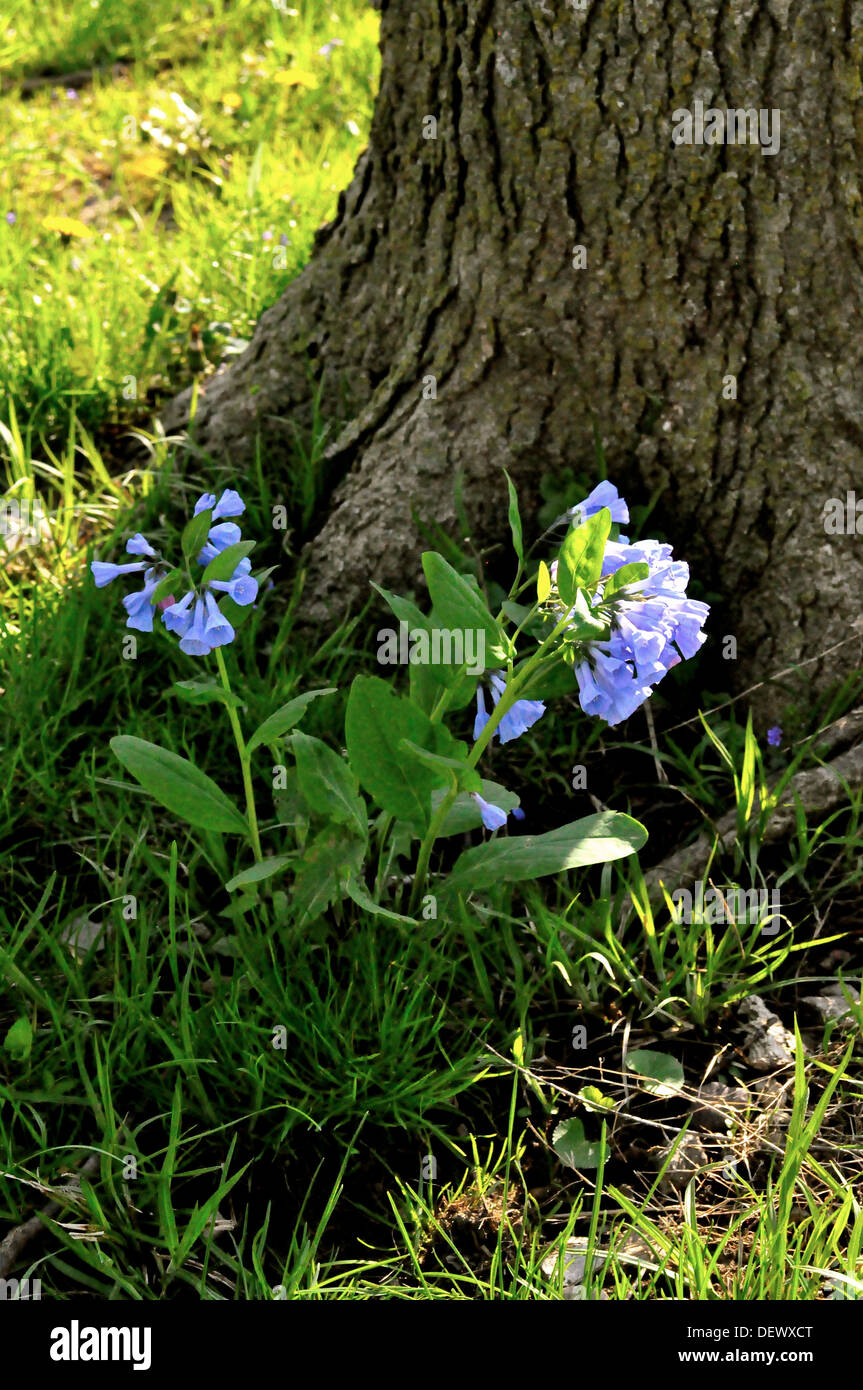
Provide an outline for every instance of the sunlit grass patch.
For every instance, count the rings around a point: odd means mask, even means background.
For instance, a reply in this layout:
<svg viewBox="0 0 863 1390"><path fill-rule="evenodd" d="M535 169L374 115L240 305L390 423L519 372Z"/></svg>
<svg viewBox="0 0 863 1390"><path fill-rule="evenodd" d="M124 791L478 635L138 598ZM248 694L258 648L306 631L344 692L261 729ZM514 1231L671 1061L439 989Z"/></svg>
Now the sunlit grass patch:
<svg viewBox="0 0 863 1390"><path fill-rule="evenodd" d="M185 5L179 20L176 6L108 4L39 7L38 35L31 6L15 9L5 31L7 81L0 101L9 135L0 152L0 369L6 395L36 431L63 429L72 411L90 424L114 411L139 416L157 397L185 384L202 367L189 356L190 329L197 325L213 364L242 347L263 309L276 299L307 258L315 229L334 212L338 191L348 183L368 130L377 77L377 15L361 3L304 6L302 12L266 4ZM58 78L33 86L46 72Z"/></svg>

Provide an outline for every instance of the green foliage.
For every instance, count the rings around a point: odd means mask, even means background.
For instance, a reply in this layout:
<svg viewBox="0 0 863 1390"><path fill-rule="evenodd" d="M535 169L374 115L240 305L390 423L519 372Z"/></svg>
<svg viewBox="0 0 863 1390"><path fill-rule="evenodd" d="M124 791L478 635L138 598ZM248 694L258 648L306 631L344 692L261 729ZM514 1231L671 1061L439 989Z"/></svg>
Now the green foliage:
<svg viewBox="0 0 863 1390"><path fill-rule="evenodd" d="M642 847L647 839L646 831L638 822L623 814L604 812L538 836L527 835L514 840L496 841L467 850L456 863L447 886L458 890L488 888L499 882L519 882L628 856Z"/></svg>
<svg viewBox="0 0 863 1390"><path fill-rule="evenodd" d="M863 1293L863 1226L853 1192L860 1156L837 1139L831 1116L854 1111L860 1086L859 1007L842 1057L834 1028L796 1050L790 1125L769 1156L763 1182L742 1168L724 1180L722 1221L714 1219L709 1175L659 1212L661 1173L643 1198L603 1180L623 1065L628 1095L679 1104L704 1077L704 1053L741 997L773 986L790 1010L795 976L819 963L838 931L832 904L859 891L860 797L817 823L800 808L791 844L765 849L763 827L796 770L819 766L817 733L859 700L800 715L787 764L704 691L704 724L658 733L658 749L601 734L576 709L571 664L530 660L548 629L531 600L551 595L549 569L526 554L516 494L507 482L513 547L526 584L505 598L448 543L430 563L437 599L430 609L382 591L398 619L429 633L455 615L484 632L489 667L524 679L519 698L558 701L534 733L467 764L477 678L448 665L411 665L396 697L405 736L384 739L386 796L421 786L409 824L358 777L374 761L358 737L343 757L345 700L366 644L348 627L324 646L296 640L288 604L220 605L239 630L231 672L237 694L155 638L124 660L114 611L80 574L94 537L166 529L204 485L203 461L145 433L152 466L130 469L105 446L105 417L124 423L208 370L190 351L190 324L199 323L208 362L229 361L307 258L316 226L331 216L366 136L377 79L377 14L352 0L333 7L122 0L37 6L13 0L0 31L7 137L0 159L0 370L4 383L0 454L11 496L45 502L47 543L1 556L0 839L0 1234L16 1226L93 1151L101 1166L66 1204L37 1258L47 1297L105 1299L559 1299L563 1290L543 1262L576 1234L607 1254L587 1282L617 1299L810 1299ZM792 895L780 936L679 922L645 887L635 854L597 845L603 870L578 868L573 827L486 840L476 798L552 823L572 819L569 767L626 752L626 776L600 788L616 837L633 804L660 827L680 813L679 837L736 804L741 832L724 867L745 886L775 876ZM280 459L258 461L256 534L271 533L271 503L290 501L290 525L309 526L323 485L329 426L314 406L313 428ZM595 1088L543 1070L543 1056L565 1041L575 1010L606 1032L624 1016L647 1038L683 1025L678 1043L631 1047ZM596 557L570 542L563 570L583 636L603 630L588 601ZM244 746L261 817L261 855L250 845L242 771L226 733L228 711L253 733ZM22 95L16 79L97 66L72 101L58 80ZM200 116L197 136L182 154L173 90ZM549 859L522 848L551 838L567 867L534 874ZM141 129L151 105L166 110L164 147ZM588 489L575 482L549 501L549 523ZM511 1189L514 1207L491 1236L481 1225ZM648 1268L627 1254L633 1231L656 1253ZM408 910L422 842L430 842L425 882ZM69 236L43 224L57 214L87 221ZM654 756L672 777L655 811ZM608 598L641 573L630 566L604 586ZM441 1162L437 1180L418 1179L425 1154ZM549 1168L548 1197L536 1208L537 1172ZM114 744L124 747L135 784L119 773ZM181 592L177 569L153 600ZM119 83L97 67L123 61Z"/></svg>
<svg viewBox="0 0 863 1390"><path fill-rule="evenodd" d="M116 736L111 741L112 750L123 765L160 804L192 825L205 830L247 834L248 827L244 818L217 785L190 761L145 740L130 736Z"/></svg>

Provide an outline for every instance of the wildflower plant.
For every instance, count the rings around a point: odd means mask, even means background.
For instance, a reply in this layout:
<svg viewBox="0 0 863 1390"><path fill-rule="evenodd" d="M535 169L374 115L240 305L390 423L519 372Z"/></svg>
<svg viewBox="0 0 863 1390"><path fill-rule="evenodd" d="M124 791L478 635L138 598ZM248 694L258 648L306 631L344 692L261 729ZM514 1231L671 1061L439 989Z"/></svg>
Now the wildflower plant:
<svg viewBox="0 0 863 1390"><path fill-rule="evenodd" d="M672 558L671 547L651 540L631 542L619 530L630 518L614 485L604 481L561 519L567 531L555 559L529 574L516 492L507 478L516 569L509 595L495 614L478 584L433 550L421 557L432 610L375 586L398 619L420 632L473 630L480 637L485 669L435 659L410 665L409 689L401 694L379 676L356 675L348 693L344 737L346 757L298 729L311 701L334 690L305 691L276 710L245 739L222 651L233 639L235 624L257 596L258 583L235 520L245 507L235 491L201 497L183 534L184 566L173 570L140 534L131 538L126 552L143 558L125 566L92 562L97 585L126 573L143 572L144 587L124 600L131 628L151 632L157 612L185 655L199 660L214 654L221 682L184 681L192 699L223 702L235 738L246 797L245 815L213 781L186 759L139 739L115 737L111 748L142 786L171 811L200 828L245 836L255 859L225 885L239 895L240 912L256 902L264 880L290 871L297 920L313 920L346 895L366 910L400 921L414 921L439 894L472 892L628 856L643 846L647 831L628 815L606 810L540 835L502 835L510 818L523 819L517 795L482 775L482 759L494 737L506 745L545 716L548 702L571 690L587 713L616 725L638 708L670 669L702 646L708 606L687 597L688 566ZM289 748L291 769L278 763L282 816L258 826L252 757L265 747L276 757ZM439 840L483 828L491 836L463 852L446 875L438 867ZM409 855L415 864L408 903L388 892L397 858Z"/></svg>
<svg viewBox="0 0 863 1390"><path fill-rule="evenodd" d="M245 831L258 859L262 856L249 758L238 719L237 707L221 648L235 640L235 627L258 596L259 583L270 571L254 577L249 556L256 542L242 540L239 525L232 519L242 514L246 506L236 491L227 488L217 500L214 494L202 494L181 537L182 565L175 568L138 532L127 541L126 552L142 558L125 564L91 561L91 571L97 587L104 587L120 576L143 572L143 589L123 597L129 629L152 633L158 612L166 631L176 636L181 652L197 658L214 653L221 683L190 681L177 683L182 694L197 704L219 698L225 705L237 746L246 795L246 820L210 780L193 768L188 794L176 795L186 771L179 765L187 761L140 739L116 738L111 744L121 761L159 800L201 828Z"/></svg>

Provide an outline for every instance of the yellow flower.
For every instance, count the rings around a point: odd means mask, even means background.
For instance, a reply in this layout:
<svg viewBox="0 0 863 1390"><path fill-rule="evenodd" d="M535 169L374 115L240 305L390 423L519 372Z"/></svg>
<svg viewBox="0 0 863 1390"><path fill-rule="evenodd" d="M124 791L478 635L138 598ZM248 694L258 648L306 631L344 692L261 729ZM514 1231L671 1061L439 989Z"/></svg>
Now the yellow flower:
<svg viewBox="0 0 863 1390"><path fill-rule="evenodd" d="M154 151L149 151L123 164L123 171L126 176L145 178L157 178L167 169L167 161Z"/></svg>
<svg viewBox="0 0 863 1390"><path fill-rule="evenodd" d="M280 70L275 73L272 80L279 85L304 87L308 90L314 90L320 85L315 73L293 66L286 69Z"/></svg>
<svg viewBox="0 0 863 1390"><path fill-rule="evenodd" d="M61 215L57 216L51 215L42 220L42 228L49 232L56 232L65 237L91 238L93 234L87 226L81 220Z"/></svg>
<svg viewBox="0 0 863 1390"><path fill-rule="evenodd" d="M222 106L230 110L236 110L242 104L242 97L238 92L232 91L225 94L222 98Z"/></svg>

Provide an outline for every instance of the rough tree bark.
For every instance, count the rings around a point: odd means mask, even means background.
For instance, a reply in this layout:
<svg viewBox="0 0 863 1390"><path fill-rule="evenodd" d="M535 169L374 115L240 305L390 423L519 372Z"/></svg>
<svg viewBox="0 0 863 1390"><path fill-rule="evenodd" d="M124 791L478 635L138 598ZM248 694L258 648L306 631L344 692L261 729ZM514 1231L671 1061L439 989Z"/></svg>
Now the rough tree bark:
<svg viewBox="0 0 863 1390"><path fill-rule="evenodd" d="M308 420L315 390L325 416L342 426L326 458L338 486L308 554L307 613L316 622L340 614L368 597L370 577L387 584L414 577L420 542L410 509L454 524L453 479L463 469L475 540L498 540L506 530L503 467L514 476L529 511L542 473L592 469L592 411L603 437L610 475L637 502L664 488L657 514L680 553L729 601L730 626L739 643L736 679L746 685L844 640L859 611L863 555L854 535L825 535L822 506L861 483L863 344L859 315L863 277L863 208L861 204L863 4L848 0L585 0L469 0L383 0L382 77L370 138L333 222L320 231L309 266L262 319L246 355L208 383L195 426L198 443L242 466L258 429L272 451ZM672 112L703 105L781 111L781 146L773 156L756 144L674 145ZM861 660L856 640L807 672L821 688ZM185 397L169 411L169 426L182 422ZM424 399L423 379L436 378L437 399ZM737 399L724 399L727 376L736 377Z"/></svg>

